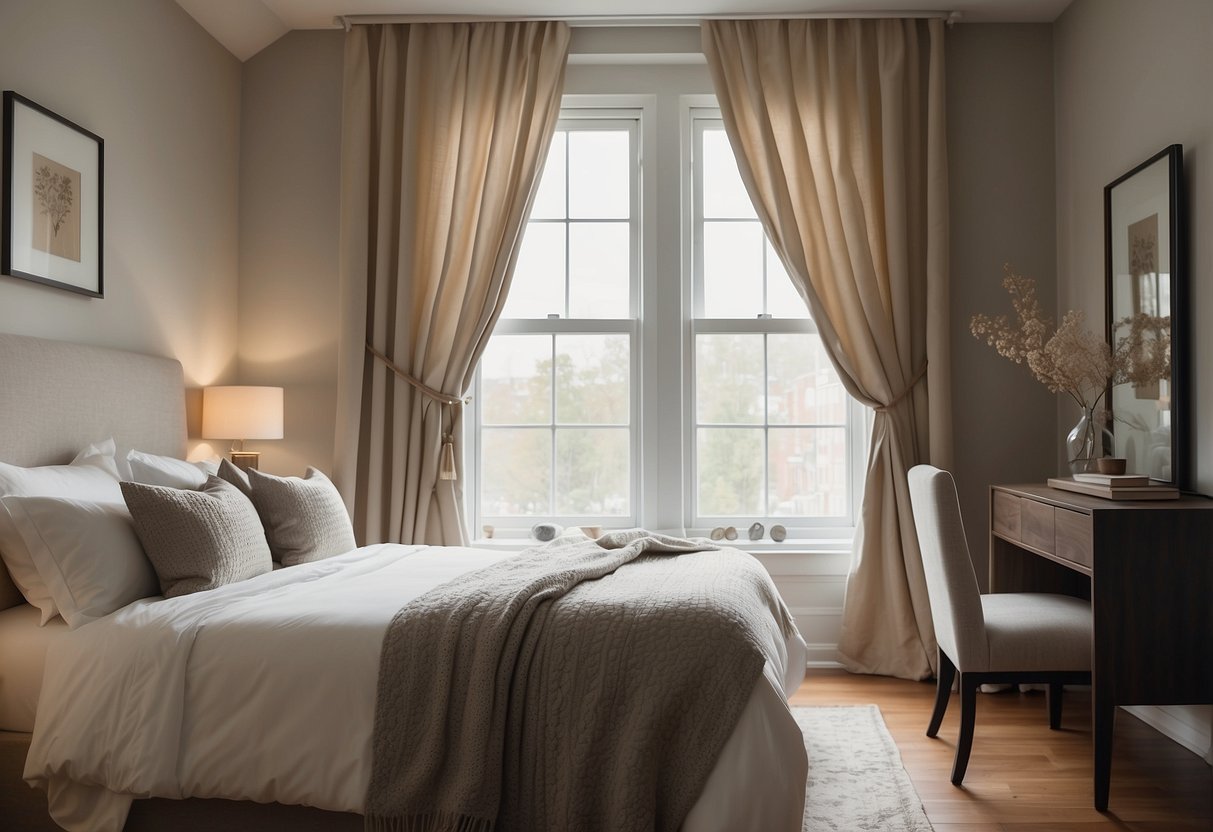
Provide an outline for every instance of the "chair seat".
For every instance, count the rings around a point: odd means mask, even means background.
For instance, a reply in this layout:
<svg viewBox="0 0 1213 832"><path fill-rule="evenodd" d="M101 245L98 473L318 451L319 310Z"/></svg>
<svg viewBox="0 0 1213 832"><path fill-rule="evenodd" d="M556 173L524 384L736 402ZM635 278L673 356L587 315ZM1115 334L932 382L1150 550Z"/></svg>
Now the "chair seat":
<svg viewBox="0 0 1213 832"><path fill-rule="evenodd" d="M1092 614L1089 602L1069 596L1038 593L994 593L980 596L989 648L989 667L985 669L991 672L1008 671L1028 672L1037 671L1089 671L1091 667ZM962 673L971 669L958 665Z"/></svg>

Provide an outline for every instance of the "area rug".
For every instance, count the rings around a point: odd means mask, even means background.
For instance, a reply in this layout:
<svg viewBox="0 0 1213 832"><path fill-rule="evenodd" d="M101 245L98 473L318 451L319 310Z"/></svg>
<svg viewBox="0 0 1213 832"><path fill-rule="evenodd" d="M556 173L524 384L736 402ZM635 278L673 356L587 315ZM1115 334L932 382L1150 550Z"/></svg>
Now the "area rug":
<svg viewBox="0 0 1213 832"><path fill-rule="evenodd" d="M902 763L898 749L887 729L877 705L838 707L795 707L791 709L804 737L809 762L803 832L931 832L932 828L922 808L921 802Z"/></svg>

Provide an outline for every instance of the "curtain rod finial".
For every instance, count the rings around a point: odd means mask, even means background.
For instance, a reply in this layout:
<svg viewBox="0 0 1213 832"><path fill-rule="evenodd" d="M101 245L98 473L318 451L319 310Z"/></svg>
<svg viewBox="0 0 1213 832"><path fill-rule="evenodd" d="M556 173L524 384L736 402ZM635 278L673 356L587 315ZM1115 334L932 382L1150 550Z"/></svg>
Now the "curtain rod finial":
<svg viewBox="0 0 1213 832"><path fill-rule="evenodd" d="M345 15L338 15L333 18L334 24L339 25L348 33L351 29L351 23L349 17Z"/></svg>
<svg viewBox="0 0 1213 832"><path fill-rule="evenodd" d="M952 11L948 13L945 21L948 27L952 27L957 23L962 21L964 16L963 12L959 11Z"/></svg>

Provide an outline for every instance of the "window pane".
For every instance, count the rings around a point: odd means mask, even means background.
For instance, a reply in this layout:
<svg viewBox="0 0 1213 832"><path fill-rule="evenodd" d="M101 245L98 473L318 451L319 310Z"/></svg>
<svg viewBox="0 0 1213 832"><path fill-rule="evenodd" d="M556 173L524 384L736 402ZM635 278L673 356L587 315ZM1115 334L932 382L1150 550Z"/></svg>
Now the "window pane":
<svg viewBox="0 0 1213 832"><path fill-rule="evenodd" d="M531 217L549 219L565 219L565 189L566 131L555 131L538 189L533 203Z"/></svg>
<svg viewBox="0 0 1213 832"><path fill-rule="evenodd" d="M490 516L542 516L550 513L551 453L551 432L547 429L518 429L484 428L482 432L482 512Z"/></svg>
<svg viewBox="0 0 1213 832"><path fill-rule="evenodd" d="M763 311L763 233L760 223L756 222L705 222L703 230L703 296L705 317L713 318L753 318Z"/></svg>
<svg viewBox="0 0 1213 832"><path fill-rule="evenodd" d="M630 514L629 497L630 453L629 440L630 432L625 428L602 429L556 429L557 470L556 493L556 513L561 515L624 516Z"/></svg>
<svg viewBox="0 0 1213 832"><path fill-rule="evenodd" d="M628 223L573 223L569 225L570 255L570 318L629 318L630 254L630 231Z"/></svg>
<svg viewBox="0 0 1213 832"><path fill-rule="evenodd" d="M730 334L702 334L696 336L696 386L697 422L704 424L761 424L763 420L763 402L764 392L762 335Z"/></svg>
<svg viewBox="0 0 1213 832"><path fill-rule="evenodd" d="M807 303L797 292L783 264L768 240L765 245L767 268L767 304L766 311L776 318L788 318L805 319L809 318Z"/></svg>
<svg viewBox="0 0 1213 832"><path fill-rule="evenodd" d="M502 316L508 318L544 318L550 313L565 315L564 279L565 267L565 227L563 223L533 222L528 223Z"/></svg>
<svg viewBox="0 0 1213 832"><path fill-rule="evenodd" d="M748 218L757 216L739 173L734 155L724 129L709 129L703 131L702 165L703 169L703 215L709 218Z"/></svg>
<svg viewBox="0 0 1213 832"><path fill-rule="evenodd" d="M839 517L847 514L847 475L848 460L845 428L770 428L768 439L769 458L768 471L768 515L774 517L797 516Z"/></svg>
<svg viewBox="0 0 1213 832"><path fill-rule="evenodd" d="M482 423L488 425L531 424L551 424L552 343L550 335L500 335L491 339L482 357L480 366L481 386Z"/></svg>
<svg viewBox="0 0 1213 832"><path fill-rule="evenodd" d="M561 424L629 424L630 404L629 398L630 364L629 336L624 334L605 334L601 335L556 335L556 390L557 422Z"/></svg>
<svg viewBox="0 0 1213 832"><path fill-rule="evenodd" d="M761 515L763 506L763 429L738 429L700 428L697 432L698 509L701 516L738 518Z"/></svg>
<svg viewBox="0 0 1213 832"><path fill-rule="evenodd" d="M811 334L773 334L768 336L768 370L769 422L773 424L846 424L846 393L838 376L828 359L819 337Z"/></svg>
<svg viewBox="0 0 1213 832"><path fill-rule="evenodd" d="M628 218L630 214L630 137L627 131L586 130L570 132L569 137L569 216L577 218Z"/></svg>

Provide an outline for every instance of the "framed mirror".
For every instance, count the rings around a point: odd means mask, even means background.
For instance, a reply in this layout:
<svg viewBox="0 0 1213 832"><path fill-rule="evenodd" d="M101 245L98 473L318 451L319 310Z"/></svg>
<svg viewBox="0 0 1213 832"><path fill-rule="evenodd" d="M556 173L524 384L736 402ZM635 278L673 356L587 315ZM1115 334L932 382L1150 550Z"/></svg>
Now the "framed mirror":
<svg viewBox="0 0 1213 832"><path fill-rule="evenodd" d="M1108 424L1113 436L1112 456L1127 458L1127 473L1143 474L1160 483L1186 488L1188 475L1187 362L1187 277L1181 145L1171 145L1110 183L1105 189L1106 328L1108 341L1114 351L1127 357L1128 372L1107 390Z"/></svg>

